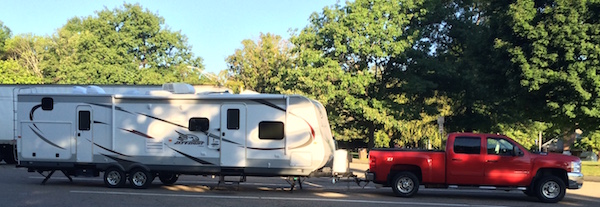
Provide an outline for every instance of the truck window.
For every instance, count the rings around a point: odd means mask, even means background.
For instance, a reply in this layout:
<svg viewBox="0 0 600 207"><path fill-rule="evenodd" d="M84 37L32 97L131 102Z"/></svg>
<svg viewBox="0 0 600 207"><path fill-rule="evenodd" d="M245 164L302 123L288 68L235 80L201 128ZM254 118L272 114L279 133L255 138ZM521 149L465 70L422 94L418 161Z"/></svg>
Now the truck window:
<svg viewBox="0 0 600 207"><path fill-rule="evenodd" d="M481 139L478 137L456 137L454 143L454 152L460 154L480 154L481 143Z"/></svg>
<svg viewBox="0 0 600 207"><path fill-rule="evenodd" d="M513 144L506 140L507 139L497 138L487 138L487 153L491 155L512 155L513 153Z"/></svg>

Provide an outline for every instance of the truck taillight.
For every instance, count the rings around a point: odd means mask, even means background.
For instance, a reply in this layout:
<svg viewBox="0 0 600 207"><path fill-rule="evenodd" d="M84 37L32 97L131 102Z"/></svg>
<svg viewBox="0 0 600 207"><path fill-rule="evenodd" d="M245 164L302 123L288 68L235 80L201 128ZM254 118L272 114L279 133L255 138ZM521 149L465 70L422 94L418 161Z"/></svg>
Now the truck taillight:
<svg viewBox="0 0 600 207"><path fill-rule="evenodd" d="M369 156L369 165L370 169L371 169L375 168L376 164L376 157L374 156Z"/></svg>

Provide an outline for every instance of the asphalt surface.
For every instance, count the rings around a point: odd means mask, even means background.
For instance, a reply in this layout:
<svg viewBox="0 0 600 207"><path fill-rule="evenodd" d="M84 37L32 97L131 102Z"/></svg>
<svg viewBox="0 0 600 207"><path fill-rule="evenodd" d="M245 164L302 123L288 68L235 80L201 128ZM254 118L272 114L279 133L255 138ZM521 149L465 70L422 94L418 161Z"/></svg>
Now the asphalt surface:
<svg viewBox="0 0 600 207"><path fill-rule="evenodd" d="M600 206L600 182L586 182L581 190L569 190L564 200L556 204L546 204L538 202L535 198L525 196L521 191L463 190L431 189L421 188L416 196L411 198L399 198L394 196L391 188L381 187L371 184L362 187L350 180L343 179L333 185L330 178L311 178L304 181L302 189L291 190L290 185L281 177L248 177L247 181L239 184L231 183L218 186L218 179L207 176L181 176L178 182L171 186L163 186L157 178L148 189L118 188L114 189L105 187L101 177L76 177L72 183L58 171L44 186L40 184L44 177L36 173L30 173L25 169L0 163L0 206L42 206L46 207L61 206L141 206L145 207L160 206L316 206L338 206L343 207L362 206L487 206L491 207L500 206ZM350 167L359 177L368 165L363 163L352 163Z"/></svg>

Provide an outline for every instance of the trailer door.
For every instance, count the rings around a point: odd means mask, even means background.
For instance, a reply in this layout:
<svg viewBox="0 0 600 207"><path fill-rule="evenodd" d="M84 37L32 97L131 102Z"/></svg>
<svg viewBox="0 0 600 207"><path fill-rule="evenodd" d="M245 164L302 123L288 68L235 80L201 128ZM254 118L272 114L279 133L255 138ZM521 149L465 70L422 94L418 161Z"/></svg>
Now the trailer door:
<svg viewBox="0 0 600 207"><path fill-rule="evenodd" d="M77 107L77 126L76 131L77 153L76 151L77 162L92 162L92 153L93 155L92 148L93 143L92 130L92 125L93 115L91 106L85 105L81 105Z"/></svg>
<svg viewBox="0 0 600 207"><path fill-rule="evenodd" d="M221 106L221 151L220 149L221 157L221 166L226 167L246 167L246 153L245 149L246 145L246 108L245 104L225 104Z"/></svg>

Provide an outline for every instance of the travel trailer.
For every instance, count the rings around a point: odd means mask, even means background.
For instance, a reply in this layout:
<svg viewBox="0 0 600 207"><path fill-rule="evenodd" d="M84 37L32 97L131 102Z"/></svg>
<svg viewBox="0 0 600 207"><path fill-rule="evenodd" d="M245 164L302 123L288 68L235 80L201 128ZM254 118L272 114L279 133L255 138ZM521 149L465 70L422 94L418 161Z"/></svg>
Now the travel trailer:
<svg viewBox="0 0 600 207"><path fill-rule="evenodd" d="M18 166L27 168L31 172L49 172L44 182L57 170L68 176L78 175L99 176L100 172L104 172L104 183L109 187L122 187L128 181L135 188L146 188L156 176L165 184L173 184L180 174L201 175L219 175L224 182L224 176L240 176L240 182L245 180L245 176L276 176L307 177L313 175L332 165L336 148L328 122L325 108L318 102L299 95L204 93L196 93L190 85L166 84L164 90L150 91L146 94L134 93L112 94L106 93L99 87L90 87L78 93L37 93L19 94L17 103L18 137ZM330 170L331 174L347 171L347 156L343 155L338 158L346 161L336 170Z"/></svg>
<svg viewBox="0 0 600 207"><path fill-rule="evenodd" d="M0 162L4 161L9 164L16 164L16 130L17 94L30 93L72 93L75 88L81 88L81 86L73 85L43 84L0 84L0 117L3 117L0 120ZM141 93L145 93L152 90L161 90L161 85L102 85L102 89L109 93L127 93L131 91L135 91ZM202 90L201 86L194 86L198 90ZM210 89L214 91L216 89Z"/></svg>

